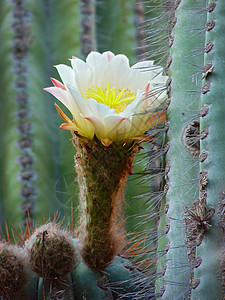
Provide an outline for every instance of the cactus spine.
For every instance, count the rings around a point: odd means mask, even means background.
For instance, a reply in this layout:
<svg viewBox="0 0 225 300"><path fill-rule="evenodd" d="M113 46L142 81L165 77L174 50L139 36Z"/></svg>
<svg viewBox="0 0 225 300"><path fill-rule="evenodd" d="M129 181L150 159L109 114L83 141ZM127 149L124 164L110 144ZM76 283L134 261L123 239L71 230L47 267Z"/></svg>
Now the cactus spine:
<svg viewBox="0 0 225 300"><path fill-rule="evenodd" d="M146 261L146 253L140 265L156 284L156 293L150 284L136 293L136 286L132 284L133 278L129 270L134 266L127 267L128 261L117 257L113 258L117 251L99 269L103 268L112 260L112 264L105 268L107 276L103 276L103 272L94 270L83 262L78 249L82 248L84 253L88 253L97 246L93 242L92 222L98 227L104 227L99 221L100 210L87 210L85 226L89 233L84 236L85 243L81 245L74 239L74 247L79 255L78 263L71 273L66 275L63 283L56 280L41 278L31 272L31 280L21 293L14 299L29 299L30 294L35 295L37 300L59 296L58 292L63 290L65 299L84 296L88 299L116 299L123 296L117 294L118 285L131 299L142 299L144 294L147 300L152 297L166 299L221 299L225 292L225 267L224 233L225 223L224 212L225 192L224 181L224 93L224 47L222 38L224 34L224 7L222 1L189 0L173 1L147 1L150 7L149 18L155 9L167 15L168 26L158 27L153 36L154 46L147 45L152 32L147 30L142 36L147 36L142 45L150 50L150 58L153 50L158 61L165 61L169 44L171 48L167 66L172 81L170 87L171 103L168 110L169 129L167 136L168 143L163 151L156 155L162 155L166 162L166 184L164 190L156 195L162 197L160 211L152 211L146 222L151 228L157 223L152 221L156 215L160 217L157 228L146 233L147 253L158 238L157 252L153 251ZM134 1L102 1L98 4L94 1L45 1L12 1L4 0L0 2L1 26L0 36L3 41L0 50L1 55L0 68L1 72L0 91L1 99L0 122L1 129L0 146L1 171L0 204L0 223L13 221L17 230L28 214L28 210L37 223L41 222L43 214L49 218L59 205L61 215L67 212L68 197L63 201L56 196L56 189L62 190L62 178L72 175L71 167L74 152L69 142L69 134L57 130L58 118L50 103L40 88L47 86L53 65L62 62L73 55L86 54L92 49L109 50L125 53L135 60L134 48L135 44L132 5ZM0 244L0 268L5 272L5 265L1 261L5 247ZM136 272L135 277L144 283L146 279L141 272ZM155 15L150 24L156 24L162 22ZM131 290L122 282L124 278L131 283ZM139 5L135 13L143 14ZM22 25L22 35L18 29L17 24ZM78 156L87 154L78 149ZM72 207L76 205L77 197L74 197ZM133 241L142 245L141 238ZM79 170L82 175L87 165ZM123 278L114 274L127 274ZM110 225L104 232L110 233ZM95 200L88 197L89 204ZM88 287L84 284L85 280L89 281ZM154 208L159 201L154 200ZM147 57L145 51L140 55ZM139 253L135 259L140 260ZM157 259L157 270L154 268ZM12 67L14 71L13 77L11 73Z"/></svg>
<svg viewBox="0 0 225 300"><path fill-rule="evenodd" d="M205 220L209 222L212 216L211 227L208 231L204 232L204 237L201 244L197 248L197 256L201 258L201 263L195 271L195 279L199 280L198 285L193 291L193 298L198 299L222 299L224 296L224 276L222 276L224 268L224 229L225 185L224 174L225 170L224 155L224 148L225 132L223 127L225 110L225 89L224 85L225 79L224 71L225 65L225 53L223 44L221 38L224 34L225 26L224 18L225 14L224 4L220 1L209 1L206 26L207 30L205 34L205 45L212 43L214 49L204 54L204 66L206 70L202 84L201 107L208 108L207 112L203 114L200 120L200 129L202 136L200 143L200 151L205 154L200 162L200 172L206 174L206 183L200 189L200 199L203 198L206 204Z"/></svg>
<svg viewBox="0 0 225 300"><path fill-rule="evenodd" d="M60 177L67 177L65 173L74 174L72 169L74 150L65 131L60 133L56 125L58 117L52 104L42 92L42 88L49 85L48 78L52 76L52 65L62 62L67 63L66 59L74 55L79 56L80 52L85 56L91 50L95 50L101 43L102 35L96 34L96 12L99 8L94 1L69 1L65 2L51 1L44 2L36 1L13 1L3 0L0 5L2 14L6 16L1 19L1 28L8 28L0 31L0 35L6 42L0 51L5 59L0 62L0 66L4 79L11 79L6 83L1 80L1 97L4 101L4 107L10 115L1 110L1 126L3 129L9 116L11 121L1 136L1 176L5 185L1 189L1 210L3 218L0 223L15 221L15 229L19 232L21 223L25 221L29 211L31 224L26 228L26 234L19 239L16 233L12 234L17 243L22 244L34 225L42 222L43 215L47 218L51 217L59 206L59 219L68 212L67 208L70 204L68 197L64 202L56 195L57 189L61 189ZM105 265L111 264L105 268L104 272L93 270L83 263L80 254L78 263L71 272L61 277L56 273L50 279L43 270L46 265L46 248L48 241L48 229L40 228L39 237L33 236L34 240L41 248L38 267L32 271L27 265L27 257L22 258L28 275L28 280L21 292L15 294L13 290L1 290L1 298L30 299L47 299L61 296L65 299L86 297L88 299L103 299L107 296L113 299L120 297L133 298L137 288L132 273L137 278L143 274L135 271L129 261L115 256L118 252L118 248ZM104 34L108 39L108 31L113 35L120 34L119 43L112 45L109 50L128 53L135 60L135 44L133 18L132 1L127 1L123 6L119 1L113 6L114 14L112 20ZM14 21L20 23L29 25L29 31L22 27L22 36L17 47L24 47L24 56L12 61L11 40L18 38L10 26ZM10 75L11 70L10 65L19 64L23 67L18 74L24 81L23 89L16 90L13 86L18 81L16 77ZM20 141L22 134L16 130L19 123L32 125L25 128L27 135L22 149L15 147ZM22 90L26 95L24 103L14 101ZM128 174L132 167L132 158L129 158L130 166L123 171ZM79 253L80 244L74 240L74 249ZM3 229L2 239L12 232ZM104 2L108 15L111 13L107 1ZM18 180L18 172L24 173L23 178ZM26 186L25 196L19 192ZM84 284L88 277L90 281L89 285ZM91 11L85 10L87 2ZM14 18L10 18L13 11L16 11ZM74 203L70 206L77 206L75 197ZM22 245L22 251L29 246ZM98 21L102 17L98 11ZM4 265L0 272L5 272ZM32 256L30 263L35 260ZM15 118L17 111L19 118ZM31 143L28 146L28 138ZM14 164L18 161L20 165Z"/></svg>
<svg viewBox="0 0 225 300"><path fill-rule="evenodd" d="M165 290L162 289L164 299L171 299L175 295L180 297L184 294L189 292L190 282L190 265L188 259L188 255L186 245L185 226L183 225L184 211L185 206L190 207L193 200L196 196L196 186L198 175L198 165L197 158L192 156L188 148L193 147L196 141L192 140L190 145L183 146L182 140L188 140L185 136L185 129L193 120L193 112L198 115L199 105L198 100L199 96L191 92L200 88L201 80L201 74L193 75L196 74L196 67L190 64L200 65L202 61L203 55L191 58L191 64L185 60L198 42L199 48L204 47L204 38L197 35L189 28L204 27L204 19L200 21L198 15L192 16L192 22L190 22L190 13L187 8L199 7L199 2L193 1L182 1L175 11L175 16L171 21L173 29L171 39L173 43L171 47L171 57L172 61L168 71L172 79L171 88L171 102L168 109L168 116L169 124L168 137L169 149L166 155L166 162L169 168L168 179L168 191L166 196L168 205L167 217L168 231L167 236L167 252L165 257L166 263L163 280Z"/></svg>
<svg viewBox="0 0 225 300"><path fill-rule="evenodd" d="M175 1L175 17L171 22L173 27L171 45L171 57L169 61L169 73L171 77L171 102L168 109L168 116L169 126L168 135L169 149L166 155L167 167L167 179L168 189L166 197L167 201L166 217L167 225L165 223L165 218L162 214L159 228L165 227L166 236L159 238L158 245L158 253L166 252L165 256L160 258L158 264L159 279L156 284L157 297L165 299L222 299L224 286L223 263L223 256L224 202L224 180L223 149L224 131L221 126L224 113L224 83L224 77L222 69L224 68L224 53L221 43L221 33L224 29L224 10L220 2L190 1Z"/></svg>
<svg viewBox="0 0 225 300"><path fill-rule="evenodd" d="M82 255L84 260L87 265L95 269L104 269L122 249L124 245L123 231L121 221L121 213L124 196L124 189L127 177L132 172L134 155L137 150L138 144L117 145L110 146L106 148L100 141L93 139L93 141L83 140L75 136L73 141L77 150L76 159L76 168L78 175L79 185L81 190L80 195L82 218L82 223L80 231L80 236L82 243Z"/></svg>

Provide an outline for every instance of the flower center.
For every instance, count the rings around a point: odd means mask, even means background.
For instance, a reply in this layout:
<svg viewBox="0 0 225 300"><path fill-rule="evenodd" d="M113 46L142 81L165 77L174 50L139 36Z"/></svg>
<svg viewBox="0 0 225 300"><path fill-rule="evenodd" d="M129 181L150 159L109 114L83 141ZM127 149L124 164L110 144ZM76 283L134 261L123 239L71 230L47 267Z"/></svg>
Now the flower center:
<svg viewBox="0 0 225 300"><path fill-rule="evenodd" d="M116 83L113 88L110 88L109 83L107 83L107 87L103 90L104 89L100 86L93 86L86 91L83 95L86 99L89 98L93 98L98 101L96 102L102 103L108 106L113 109L115 109L116 113L119 113L123 111L129 103L133 101L136 97L136 96L130 89L126 88L122 90L117 88Z"/></svg>

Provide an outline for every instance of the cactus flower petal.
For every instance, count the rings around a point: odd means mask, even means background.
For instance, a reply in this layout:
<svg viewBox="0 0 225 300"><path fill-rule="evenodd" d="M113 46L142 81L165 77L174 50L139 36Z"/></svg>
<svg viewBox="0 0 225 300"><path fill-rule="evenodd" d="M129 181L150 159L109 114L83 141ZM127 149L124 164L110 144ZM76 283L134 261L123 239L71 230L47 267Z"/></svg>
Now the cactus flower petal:
<svg viewBox="0 0 225 300"><path fill-rule="evenodd" d="M130 67L128 58L123 54L115 55L109 51L102 54L95 52L91 52L87 57L86 62L74 57L71 60L72 68L61 64L56 66L63 83L63 84L53 78L53 84L56 86L44 89L51 93L69 109L73 116L73 122L60 110L60 115L67 122L61 125L61 128L76 131L81 135L91 139L95 136L105 145L110 145L113 141L118 142L122 142L136 138L143 135L146 130L165 120L165 114L160 110L160 106L166 98L166 86L167 76L162 75L163 70L162 67L154 66L152 61L146 61L140 62Z"/></svg>
<svg viewBox="0 0 225 300"><path fill-rule="evenodd" d="M109 62L116 56L110 51L106 51L108 52L104 52L102 55L103 57L107 59L108 63Z"/></svg>
<svg viewBox="0 0 225 300"><path fill-rule="evenodd" d="M55 66L63 82L63 83L65 86L69 84L74 86L76 85L75 76L75 75L72 68L68 66L61 64Z"/></svg>
<svg viewBox="0 0 225 300"><path fill-rule="evenodd" d="M59 81L57 79L53 78L51 78L51 80L54 86L57 87L62 88L60 89L66 90L65 86Z"/></svg>
<svg viewBox="0 0 225 300"><path fill-rule="evenodd" d="M70 110L69 97L69 96L66 90L61 89L63 88L55 87L47 87L49 88L44 88L44 90L50 93L54 96L60 101Z"/></svg>

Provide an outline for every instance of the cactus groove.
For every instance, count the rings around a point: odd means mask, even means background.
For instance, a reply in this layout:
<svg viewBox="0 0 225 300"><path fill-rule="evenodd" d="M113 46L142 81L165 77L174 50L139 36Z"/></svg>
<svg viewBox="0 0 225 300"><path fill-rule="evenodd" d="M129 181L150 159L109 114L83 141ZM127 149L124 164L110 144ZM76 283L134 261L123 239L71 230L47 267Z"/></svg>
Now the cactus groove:
<svg viewBox="0 0 225 300"><path fill-rule="evenodd" d="M225 28L224 15L225 17L225 9L222 1L209 1L207 16L205 39L205 44L210 42L214 45L213 49L204 55L204 65L206 70L202 84L201 107L208 107L208 113L200 118L200 129L202 137L200 144L200 150L206 153L205 159L200 162L200 171L207 173L207 181L205 185L200 187L200 194L199 198L205 198L207 213L211 207L216 211L210 222L211 228L203 233L203 239L200 245L198 246L196 255L201 258L201 263L195 270L195 280L199 280L197 286L192 293L194 299L222 299L224 296L224 276L222 279L222 273L224 269L224 210L225 204L224 200L225 182L225 169L224 150L225 132L223 128L225 111L225 77L224 73L225 65L225 46L221 39L224 34ZM206 212L205 218L208 216ZM203 134L208 131L208 134Z"/></svg>
<svg viewBox="0 0 225 300"><path fill-rule="evenodd" d="M188 259L188 242L185 235L184 216L184 210L185 206L190 207L197 196L197 181L199 169L198 162L198 158L191 155L189 148L184 146L182 139L186 127L198 117L199 103L199 95L198 91L201 87L201 73L197 73L196 66L201 66L203 61L203 53L193 56L190 54L197 48L204 48L204 36L198 34L195 29L204 27L205 23L205 17L203 13L200 19L197 11L204 7L205 0L201 1L182 1L175 4L175 14L174 18L170 19L170 25L173 29L171 35L171 39L170 65L168 71L172 81L171 86L171 102L168 109L168 113L169 129L167 135L169 149L166 155L166 163L168 167L167 181L168 189L166 196L167 205L166 220L166 241L164 236L159 241L158 251L167 251L166 255L159 260L164 260L164 264L160 262L158 271L162 274L157 283L157 292L163 299L186 298L190 297L191 279L191 265ZM196 143L196 139L191 139L190 144L192 145ZM165 223L163 215L161 222Z"/></svg>
<svg viewBox="0 0 225 300"><path fill-rule="evenodd" d="M118 299L130 300L150 299L225 300L225 132L224 128L225 110L225 47L224 43L225 21L225 7L222 0L149 0L144 2L139 0L70 0L66 1L48 0L0 0L0 7L0 74L0 126L1 130L0 143L0 300L86 299L91 300ZM165 74L169 74L168 87L168 122L148 131L148 144L140 164L147 163L144 171L138 171L137 177L144 186L130 182L126 192L129 201L124 216L119 210L115 212L123 201L123 191L127 175L133 171L133 148L128 159L122 150L134 147L136 151L140 150L137 144L127 144L115 154L112 144L105 151L97 140L87 142L75 136L72 140L76 147L77 155L71 145L71 133L58 130L60 122L50 97L41 90L49 84L49 77L57 75L51 65L68 62L67 58L74 56L85 56L93 50L126 54L131 61L153 59L164 67ZM140 201L131 201L133 190L141 189ZM127 217L130 241L125 240L124 221ZM81 187L81 217L78 211L79 198L78 183ZM54 223L37 226L43 223L43 216L47 219L54 219ZM79 175L74 175L74 154L76 154L76 165ZM90 166L88 160L97 161L95 165ZM68 230L63 228L70 217ZM106 166L103 173L99 164ZM111 185L102 185L110 179Z"/></svg>

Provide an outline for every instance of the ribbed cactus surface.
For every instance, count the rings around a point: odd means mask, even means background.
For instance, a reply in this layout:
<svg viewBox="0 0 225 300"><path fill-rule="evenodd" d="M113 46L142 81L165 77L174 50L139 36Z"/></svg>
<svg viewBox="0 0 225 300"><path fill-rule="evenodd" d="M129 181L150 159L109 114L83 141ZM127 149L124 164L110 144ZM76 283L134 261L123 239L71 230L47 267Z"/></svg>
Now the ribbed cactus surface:
<svg viewBox="0 0 225 300"><path fill-rule="evenodd" d="M224 209L225 205L224 125L225 95L224 83L225 55L224 47L225 15L223 0L185 0L117 1L71 0L67 1L1 0L0 5L0 30L1 46L0 75L0 223L2 227L0 247L0 299L183 299L202 300L223 299L225 295ZM93 181L96 173L87 163L81 166L77 162L77 169L81 167L78 181L74 168L75 149L71 144L71 134L58 129L60 122L51 97L42 91L43 87L49 86L50 77L60 78L52 66L61 63L68 64L68 59L74 56L85 58L91 50L102 52L108 50L126 54L132 63L139 59L153 59L164 67L164 74L168 74L167 122L150 130L144 151L139 156L136 176L132 174L126 192L125 216L120 215L116 230L121 229L119 238L124 247L124 219L127 219L128 241L125 253L131 260L118 255L121 249L108 236L111 219L110 197L113 187L108 194L96 187L97 201L92 194L93 185L85 177L88 169ZM90 210L84 206L84 214L79 214L79 185L82 180ZM124 172L120 170L122 158L117 155L117 172L132 173L131 164L124 162ZM77 158L94 155L76 145L78 150ZM103 193L106 216L102 217L101 197L98 193ZM116 191L118 185L116 174L110 174ZM111 154L100 157L110 166ZM70 231L60 229L69 222ZM104 239L100 239L96 227L104 234ZM78 227L80 236L76 237L74 227ZM140 196L132 201L133 191ZM42 227L34 229L43 223L43 216L47 223ZM95 182L104 181L99 174ZM83 230L83 217L88 231ZM97 267L101 255L103 264ZM109 259L105 253L113 252ZM13 239L18 246L12 245ZM48 224L49 219L56 220Z"/></svg>
<svg viewBox="0 0 225 300"><path fill-rule="evenodd" d="M75 238L72 248L67 245L63 247L59 238L54 240L55 245L48 256L45 252L52 234L50 228L41 227L35 232L33 237L28 237L35 226L42 224L43 220L53 219L56 213L58 219L73 228L79 224L78 205L79 190L74 169L74 156L76 152L70 143L71 135L58 129L59 119L51 98L42 89L49 85L49 78L58 76L52 66L61 63L68 63L67 59L73 56L86 56L91 50L108 50L129 55L132 64L136 59L136 52L138 29L135 23L135 18L139 18L139 12L135 12L133 1L103 1L99 3L92 1L69 1L65 2L51 1L11 1L5 0L0 3L1 22L1 38L4 42L0 48L3 59L0 64L1 74L1 117L0 124L2 131L0 141L1 157L0 219L2 227L1 234L3 241L0 246L0 271L1 275L0 286L0 293L3 299L102 299L108 298L113 299L120 297L133 300L141 289L136 283L143 275L126 259L117 256L103 271L97 271L87 266L82 260L79 253L81 247ZM132 212L136 206L133 200L127 209ZM52 270L56 266L65 268L64 272ZM26 239L21 232L21 226L26 228ZM11 245L13 239L19 246ZM129 220L128 226L136 221ZM67 259L63 253L66 247ZM74 261L72 252L77 254ZM131 195L128 188L127 193L130 199ZM37 250L37 257L32 246Z"/></svg>
<svg viewBox="0 0 225 300"><path fill-rule="evenodd" d="M166 203L160 207L164 209L159 225L159 235L164 227L164 235L159 237L158 248L159 261L157 270L159 278L156 282L156 290L158 298L167 299L220 299L224 298L223 231L224 206L223 202L224 184L222 150L224 130L221 119L224 112L224 82L222 70L224 66L224 51L221 42L221 32L224 28L224 11L220 1L174 1L172 8L175 13L174 17L170 22L172 29L170 37L170 55L167 65L170 78L170 94L171 100L168 110L168 120L166 164Z"/></svg>
<svg viewBox="0 0 225 300"><path fill-rule="evenodd" d="M69 133L58 130L59 118L52 102L52 98L44 92L43 88L49 85L49 77L58 77L57 72L52 66L61 63L67 63L72 56L86 57L91 50L108 50L129 55L132 63L136 60L135 50L137 43L135 36L137 29L134 23L135 17L132 1L121 2L117 1L110 3L106 0L99 3L92 1L69 1L63 3L56 1L16 1L3 0L1 4L1 37L3 42L0 51L4 59L1 63L1 128L3 128L0 141L1 149L1 224L13 222L18 231L21 224L25 225L28 214L38 223L42 224L43 216L53 218L55 212L59 208L59 217L63 218L72 214L77 223L78 188L73 168L75 149L71 147ZM119 34L120 38L114 39ZM14 211L10 210L13 205Z"/></svg>

